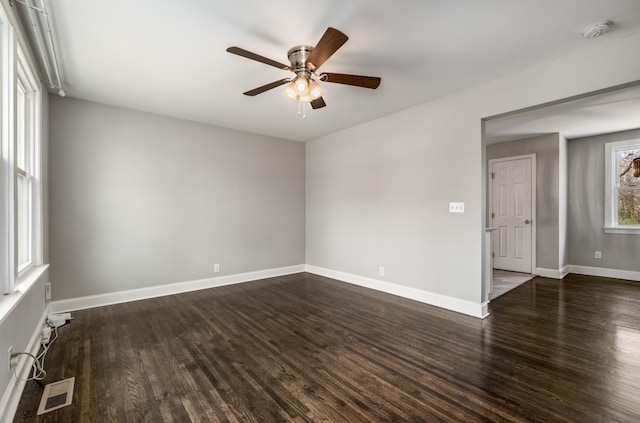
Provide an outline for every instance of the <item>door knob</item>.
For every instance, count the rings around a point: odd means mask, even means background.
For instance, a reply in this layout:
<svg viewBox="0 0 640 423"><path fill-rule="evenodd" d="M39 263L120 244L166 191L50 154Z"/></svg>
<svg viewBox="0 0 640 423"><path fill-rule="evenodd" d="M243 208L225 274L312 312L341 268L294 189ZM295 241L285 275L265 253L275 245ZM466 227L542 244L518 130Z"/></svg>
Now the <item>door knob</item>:
<svg viewBox="0 0 640 423"><path fill-rule="evenodd" d="M526 224L528 224L533 223L528 219L523 222Z"/></svg>

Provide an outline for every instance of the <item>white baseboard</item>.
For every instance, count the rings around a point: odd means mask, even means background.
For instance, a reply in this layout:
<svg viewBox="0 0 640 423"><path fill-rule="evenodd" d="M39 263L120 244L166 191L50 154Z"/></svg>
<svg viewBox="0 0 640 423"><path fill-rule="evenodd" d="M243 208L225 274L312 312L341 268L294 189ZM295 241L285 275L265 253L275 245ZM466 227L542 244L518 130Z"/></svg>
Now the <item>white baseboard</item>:
<svg viewBox="0 0 640 423"><path fill-rule="evenodd" d="M5 423L9 423L13 422L26 382L25 380L29 375L31 368L32 359L25 355L19 357L18 365L15 370L18 380L12 375L0 402L0 422ZM24 351L37 356L40 346L40 339L42 332L42 328L49 313L50 313L48 305L44 311L38 324L35 328L31 338Z"/></svg>
<svg viewBox="0 0 640 423"><path fill-rule="evenodd" d="M486 302L481 303L481 311L482 315L481 318L483 319L489 316L490 315L489 310L489 301L484 301Z"/></svg>
<svg viewBox="0 0 640 423"><path fill-rule="evenodd" d="M272 277L282 276L306 271L312 273L395 295L443 308L453 311L479 318L484 318L488 316L488 308L486 303L476 303L401 285L311 265L297 265L291 266L217 277L130 290L54 301L50 305L51 313L67 312L139 300L240 283ZM568 265L560 269L536 268L534 273L543 277L561 279L569 273L574 273L597 276L640 281L640 272L582 266Z"/></svg>
<svg viewBox="0 0 640 423"><path fill-rule="evenodd" d="M347 273L310 265L306 265L307 272L353 284L367 288L388 293L460 313L479 318L484 318L488 316L487 308L484 304L467 301L418 289Z"/></svg>
<svg viewBox="0 0 640 423"><path fill-rule="evenodd" d="M291 266L223 276L191 281L182 282L116 292L88 296L55 301L51 302L51 313L57 313L74 311L103 306L170 295L251 281L303 272L305 271L305 265Z"/></svg>
<svg viewBox="0 0 640 423"><path fill-rule="evenodd" d="M584 266L574 265L569 265L570 273L574 273L578 274L611 278L622 279L636 281L640 281L640 272L636 271L630 271L606 268Z"/></svg>
<svg viewBox="0 0 640 423"><path fill-rule="evenodd" d="M564 278L570 271L570 266L566 265L561 269L556 269L538 268L540 267L535 268L534 273L536 275L547 278L560 279Z"/></svg>

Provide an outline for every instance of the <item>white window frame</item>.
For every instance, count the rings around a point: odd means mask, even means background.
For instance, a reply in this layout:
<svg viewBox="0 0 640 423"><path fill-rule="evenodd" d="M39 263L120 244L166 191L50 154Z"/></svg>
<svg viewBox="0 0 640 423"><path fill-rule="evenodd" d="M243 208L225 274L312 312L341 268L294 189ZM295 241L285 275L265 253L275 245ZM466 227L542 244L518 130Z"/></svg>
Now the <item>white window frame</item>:
<svg viewBox="0 0 640 423"><path fill-rule="evenodd" d="M31 270L43 264L43 225L41 156L42 140L42 89L30 63L17 40L16 34L4 10L0 6L0 91L2 95L0 99L0 287L0 294L11 294L25 290L33 279ZM27 118L25 122L30 143L29 162L27 169L20 171L23 175L27 173L31 182L29 215L31 229L29 233L30 245L30 262L18 270L17 209L17 187L18 179L17 156L18 116L16 109L18 105L16 92L18 82L26 88L28 100Z"/></svg>
<svg viewBox="0 0 640 423"><path fill-rule="evenodd" d="M0 287L3 295L13 292L16 275L15 271L14 218L13 198L14 192L14 171L13 167L14 147L13 139L14 119L13 115L15 46L14 32L4 12L0 6L0 92L2 93L0 101L0 217Z"/></svg>
<svg viewBox="0 0 640 423"><path fill-rule="evenodd" d="M619 176L617 173L616 159L617 151L635 148L640 149L640 139L624 140L605 144L605 215L604 230L606 233L627 234L635 234L640 235L640 225L619 225L617 221L618 211L617 185Z"/></svg>
<svg viewBox="0 0 640 423"><path fill-rule="evenodd" d="M20 282L23 277L31 268L42 264L42 217L41 188L41 90L33 72L30 68L21 48L17 48L17 57L16 88L18 84L26 91L26 99L24 120L20 120L20 113L16 108L16 125L24 124L24 135L27 144L25 152L26 158L26 169L20 169L16 160L15 168L17 173L28 179L30 183L29 220L29 259L25 264L18 267L18 281ZM16 232L16 252L18 247L18 238ZM16 135L21 131L15 130Z"/></svg>

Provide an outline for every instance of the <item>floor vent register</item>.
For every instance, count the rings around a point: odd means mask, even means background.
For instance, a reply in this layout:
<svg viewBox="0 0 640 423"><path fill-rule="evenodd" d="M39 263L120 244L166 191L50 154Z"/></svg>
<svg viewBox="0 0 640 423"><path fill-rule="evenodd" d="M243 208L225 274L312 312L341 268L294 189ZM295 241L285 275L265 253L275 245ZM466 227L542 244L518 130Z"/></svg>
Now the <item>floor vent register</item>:
<svg viewBox="0 0 640 423"><path fill-rule="evenodd" d="M75 376L71 378L48 384L45 386L42 398L38 409L37 416L66 406L72 404L72 399L75 380Z"/></svg>

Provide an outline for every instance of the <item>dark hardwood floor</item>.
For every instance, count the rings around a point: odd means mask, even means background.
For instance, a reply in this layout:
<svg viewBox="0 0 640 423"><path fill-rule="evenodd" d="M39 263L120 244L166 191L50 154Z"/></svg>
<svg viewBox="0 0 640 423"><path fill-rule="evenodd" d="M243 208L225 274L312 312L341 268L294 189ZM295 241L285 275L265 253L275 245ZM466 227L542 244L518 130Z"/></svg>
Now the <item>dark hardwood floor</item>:
<svg viewBox="0 0 640 423"><path fill-rule="evenodd" d="M561 281L536 278L491 302L491 317L481 320L306 273L76 312L73 321L63 328L47 359L45 383L76 376L73 405L38 417L34 416L43 390L36 382L28 382L14 422L464 422L487 421L530 422L640 422L640 283L572 275Z"/></svg>

